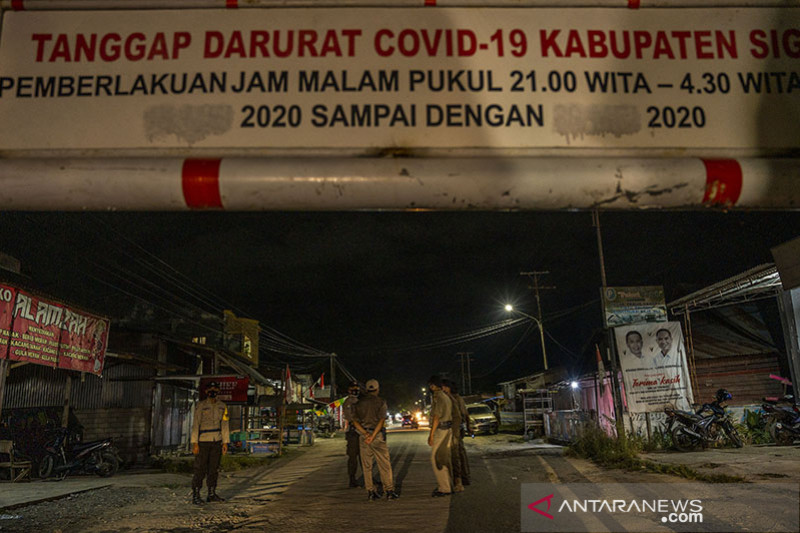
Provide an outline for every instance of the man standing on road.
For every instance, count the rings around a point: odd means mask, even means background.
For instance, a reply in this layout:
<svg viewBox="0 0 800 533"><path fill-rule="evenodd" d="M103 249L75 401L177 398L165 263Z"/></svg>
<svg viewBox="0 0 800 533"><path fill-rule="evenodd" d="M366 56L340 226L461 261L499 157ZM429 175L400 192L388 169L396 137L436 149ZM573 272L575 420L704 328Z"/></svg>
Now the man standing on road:
<svg viewBox="0 0 800 533"><path fill-rule="evenodd" d="M433 497L449 496L451 492L451 443L452 413L452 402L443 390L442 379L434 374L429 380L429 389L433 394L430 415L430 432L427 444L432 447L431 460L433 470L437 483L437 488L432 492Z"/></svg>
<svg viewBox="0 0 800 533"><path fill-rule="evenodd" d="M343 405L343 416L346 423L346 440L348 464L349 488L358 487L359 485L356 479L356 475L358 468L358 463L360 462L359 447L360 436L353 422L355 411L355 406L358 402L360 389L358 382L354 381L349 385L348 392L348 396Z"/></svg>
<svg viewBox="0 0 800 533"><path fill-rule="evenodd" d="M227 448L230 441L229 418L226 405L216 398L220 390L218 382L212 381L206 384L205 389L206 398L198 403L195 408L191 437L192 449L195 456L194 469L194 474L192 482L192 503L198 505L203 503L200 493L203 483L203 479L207 477L208 492L206 502L221 502L225 500L216 494L216 489L219 467L222 455L227 454Z"/></svg>
<svg viewBox="0 0 800 533"><path fill-rule="evenodd" d="M369 501L377 500L381 497L375 489L372 474L373 460L377 463L382 485L388 500L393 500L399 497L395 490L389 452L382 430L384 426L388 410L386 402L378 396L379 390L379 382L373 379L366 382L367 394L359 399L355 405L353 422L360 436L359 446L361 459L362 471Z"/></svg>
<svg viewBox="0 0 800 533"><path fill-rule="evenodd" d="M451 400L452 404L452 433L451 450L453 481L453 492L464 492L464 485L469 485L469 467L463 439L467 433L471 433L470 428L470 422L466 405L462 397L458 394L456 384L449 380L443 380L443 390Z"/></svg>

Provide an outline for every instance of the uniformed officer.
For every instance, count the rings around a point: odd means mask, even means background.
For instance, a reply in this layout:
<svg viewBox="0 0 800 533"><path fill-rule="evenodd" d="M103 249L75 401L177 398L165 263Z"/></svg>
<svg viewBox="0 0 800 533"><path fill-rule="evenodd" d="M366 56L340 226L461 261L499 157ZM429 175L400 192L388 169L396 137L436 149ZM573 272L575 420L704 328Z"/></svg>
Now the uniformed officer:
<svg viewBox="0 0 800 533"><path fill-rule="evenodd" d="M219 384L214 381L206 383L205 390L206 398L196 405L194 416L191 438L195 458L192 485L192 503L198 505L203 503L200 491L202 487L203 479L207 477L208 492L206 502L221 502L225 500L216 494L216 487L221 456L227 453L227 448L230 441L229 418L226 405L216 398L220 391Z"/></svg>
<svg viewBox="0 0 800 533"><path fill-rule="evenodd" d="M428 381L429 389L433 394L430 415L430 431L428 443L431 448L431 462L438 487L433 491L432 496L436 497L447 496L452 493L451 480L451 439L452 417L452 400L444 393L442 380L440 376L432 376Z"/></svg>
<svg viewBox="0 0 800 533"><path fill-rule="evenodd" d="M470 485L469 474L469 466L463 439L466 434L471 433L469 414L464 400L459 394L455 383L444 378L442 382L444 391L451 400L452 406L451 452L453 483L453 492L464 492L464 485Z"/></svg>
<svg viewBox="0 0 800 533"><path fill-rule="evenodd" d="M346 436L348 464L349 487L359 487L356 476L358 469L358 464L360 461L359 446L360 436L353 422L353 418L355 413L355 406L358 402L360 389L358 382L354 381L348 386L348 396L343 405L343 416L347 424L345 436Z"/></svg>
<svg viewBox="0 0 800 533"><path fill-rule="evenodd" d="M365 486L368 492L368 500L372 501L380 498L374 486L372 475L373 460L377 463L381 480L387 499L393 500L399 497L395 489L388 447L382 430L385 424L388 409L385 401L378 396L379 384L377 380L371 379L366 384L367 394L359 399L355 406L353 422L360 436L359 444L362 468Z"/></svg>

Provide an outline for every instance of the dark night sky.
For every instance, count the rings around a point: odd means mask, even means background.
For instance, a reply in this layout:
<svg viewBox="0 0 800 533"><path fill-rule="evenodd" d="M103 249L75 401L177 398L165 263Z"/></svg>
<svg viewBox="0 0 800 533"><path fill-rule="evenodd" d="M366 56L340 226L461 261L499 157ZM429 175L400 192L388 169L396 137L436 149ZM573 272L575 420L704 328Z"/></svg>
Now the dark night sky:
<svg viewBox="0 0 800 533"><path fill-rule="evenodd" d="M487 326L506 318L501 305L509 299L527 313L535 314L535 304L520 271L548 270L543 282L557 288L541 293L550 367L561 363L577 374L594 362L580 355L591 348L592 333L602 325L599 299L600 273L595 232L590 213L423 212L419 213L267 213L0 213L0 250L21 260L23 273L48 293L102 313L131 305L126 293L157 302L166 295L174 304L187 293L148 269L159 269L208 293L205 310L219 312L225 302L304 344L339 354L344 364L360 379L379 378L389 395L401 400L404 390L416 391L433 372L446 372L459 381L457 351L473 351L474 388L492 392L497 383L536 371L541 360L538 331L525 325L474 342L425 350L400 349ZM664 285L668 301L772 259L769 248L800 235L800 213L649 212L602 212L601 219L608 285ZM320 362L313 371L316 375L327 366Z"/></svg>

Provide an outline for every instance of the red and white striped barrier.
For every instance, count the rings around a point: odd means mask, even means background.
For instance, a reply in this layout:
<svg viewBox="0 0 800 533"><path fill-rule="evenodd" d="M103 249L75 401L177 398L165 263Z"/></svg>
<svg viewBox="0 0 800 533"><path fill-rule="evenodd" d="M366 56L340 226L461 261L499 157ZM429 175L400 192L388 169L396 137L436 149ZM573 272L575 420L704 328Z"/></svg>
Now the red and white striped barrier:
<svg viewBox="0 0 800 533"><path fill-rule="evenodd" d="M382 0L67 0L0 0L0 8L18 11L29 10L56 10L60 11L101 10L178 9L296 8L345 7L535 7L555 7L559 8L580 7L600 7L637 9L641 7L657 8L744 7L790 7L799 5L797 1L763 0L756 4L751 0L647 0L643 6L641 0L579 0L567 1L545 0L393 0L389 2Z"/></svg>
<svg viewBox="0 0 800 533"><path fill-rule="evenodd" d="M786 210L800 207L800 159L700 159L542 158L511 157L505 158L420 158L398 159L328 158L120 159L0 159L0 205L7 210L195 210L199 209L260 210L506 210L642 209L655 208L697 209L707 207Z"/></svg>

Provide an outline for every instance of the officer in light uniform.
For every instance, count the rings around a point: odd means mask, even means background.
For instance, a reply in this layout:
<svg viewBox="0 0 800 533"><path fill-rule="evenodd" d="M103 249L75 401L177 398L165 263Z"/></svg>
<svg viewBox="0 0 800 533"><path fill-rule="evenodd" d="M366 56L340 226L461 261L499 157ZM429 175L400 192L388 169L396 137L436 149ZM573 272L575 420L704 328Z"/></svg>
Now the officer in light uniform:
<svg viewBox="0 0 800 533"><path fill-rule="evenodd" d="M440 376L433 376L428 380L429 389L432 393L433 398L430 413L430 431L428 443L431 448L431 462L438 487L432 492L433 497L449 496L452 492L451 479L451 440L452 418L452 402L443 390L443 382Z"/></svg>
<svg viewBox="0 0 800 533"><path fill-rule="evenodd" d="M203 479L207 477L208 492L206 502L220 502L225 500L216 494L216 487L221 456L227 453L227 448L230 441L229 418L226 405L216 398L220 391L219 383L212 381L205 385L206 398L198 403L195 408L191 438L195 458L192 485L192 504L203 504L200 492L203 483Z"/></svg>

